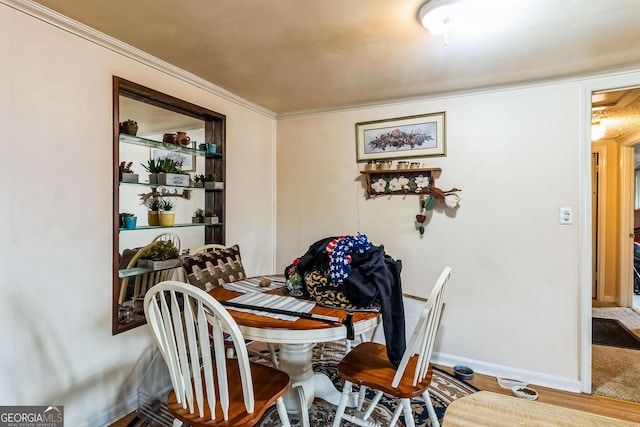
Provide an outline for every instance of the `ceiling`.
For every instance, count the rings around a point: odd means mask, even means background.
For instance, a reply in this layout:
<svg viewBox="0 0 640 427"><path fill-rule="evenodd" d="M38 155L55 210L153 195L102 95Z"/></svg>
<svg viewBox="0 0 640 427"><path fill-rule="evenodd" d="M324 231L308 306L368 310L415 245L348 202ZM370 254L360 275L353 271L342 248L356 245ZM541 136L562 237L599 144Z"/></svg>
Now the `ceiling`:
<svg viewBox="0 0 640 427"><path fill-rule="evenodd" d="M635 142L639 138L640 132L640 89L627 89L593 94L592 99L592 121L602 123L607 128L604 137L600 140L605 140L625 142ZM638 153L636 163L640 161ZM629 141L630 137L634 141Z"/></svg>
<svg viewBox="0 0 640 427"><path fill-rule="evenodd" d="M464 25L451 31L446 46L442 37L432 35L417 21L417 12L424 0L135 0L92 0L88 1L40 0L37 3L174 65L279 115L296 112L320 110L421 97L443 93L520 84L628 68L640 64L640 8L636 0L466 0L467 20Z"/></svg>

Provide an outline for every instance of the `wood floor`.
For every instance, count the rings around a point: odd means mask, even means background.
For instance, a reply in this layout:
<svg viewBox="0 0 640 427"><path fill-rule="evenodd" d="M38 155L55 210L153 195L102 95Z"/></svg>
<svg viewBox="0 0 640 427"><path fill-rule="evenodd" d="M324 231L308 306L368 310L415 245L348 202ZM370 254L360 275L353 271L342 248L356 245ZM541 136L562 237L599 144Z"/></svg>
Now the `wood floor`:
<svg viewBox="0 0 640 427"><path fill-rule="evenodd" d="M529 385L538 391L539 395L538 401L550 404L584 411L633 422L640 423L640 404L584 394L565 392L539 386L533 385ZM480 390L490 391L502 394L511 395L510 390L500 388L495 378L490 376L476 374L472 380L467 381ZM110 425L110 427L125 427L135 416L135 412ZM452 373L451 369L447 367L435 365L448 372ZM444 426L446 426L446 413Z"/></svg>

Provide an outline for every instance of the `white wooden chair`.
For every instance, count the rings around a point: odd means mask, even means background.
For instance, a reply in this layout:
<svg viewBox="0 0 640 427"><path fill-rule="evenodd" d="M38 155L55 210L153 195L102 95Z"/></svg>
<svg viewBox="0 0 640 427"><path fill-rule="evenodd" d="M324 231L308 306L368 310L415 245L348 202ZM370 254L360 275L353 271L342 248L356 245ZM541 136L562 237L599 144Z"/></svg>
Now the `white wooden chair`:
<svg viewBox="0 0 640 427"><path fill-rule="evenodd" d="M219 302L199 288L176 281L165 281L151 288L145 296L144 307L146 319L158 347L168 367L173 387L167 398L169 412L181 422L192 427L207 426L253 426L258 422L268 407L275 403L283 425L290 426L282 396L289 386L289 376L284 372L270 367L249 362L242 335L234 319ZM224 333L231 335L235 344L236 359L225 358Z"/></svg>
<svg viewBox="0 0 640 427"><path fill-rule="evenodd" d="M338 373L345 381L342 397L338 406L333 426L338 427L342 419L364 427L372 425L368 420L384 392L400 400L389 425L394 426L403 412L406 427L415 427L410 399L422 396L426 406L432 427L439 427L439 423L432 404L428 391L432 376L432 367L429 363L440 320L443 303L443 295L450 276L451 268L447 266L441 274L425 305L397 369L389 361L386 352L386 346L375 342L367 342L357 346L347 354L338 366ZM362 418L345 414L345 408L354 384L360 385L360 398L358 404L359 411L363 403L365 386L376 390L376 394Z"/></svg>
<svg viewBox="0 0 640 427"><path fill-rule="evenodd" d="M206 244L191 251L190 252L191 255L203 252L207 252L219 249L226 249L227 246L220 244ZM275 350L271 343L266 343L268 350L270 354L270 360L273 366L277 368L279 367L279 364ZM227 357L234 357L234 353L232 348L229 348L227 352ZM251 352L253 356L261 356L261 353ZM247 346L253 343L253 341L245 341ZM187 277L186 271L182 273Z"/></svg>

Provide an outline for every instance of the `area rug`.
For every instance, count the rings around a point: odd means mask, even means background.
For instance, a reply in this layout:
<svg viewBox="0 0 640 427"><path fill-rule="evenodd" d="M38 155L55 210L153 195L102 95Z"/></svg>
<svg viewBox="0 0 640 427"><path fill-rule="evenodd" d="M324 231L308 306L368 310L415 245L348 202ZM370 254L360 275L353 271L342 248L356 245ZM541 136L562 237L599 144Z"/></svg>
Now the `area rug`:
<svg viewBox="0 0 640 427"><path fill-rule="evenodd" d="M592 307L592 317L600 318L615 319L619 320L624 326L640 338L640 315L635 309L624 307ZM640 296L634 297L640 299ZM640 304L633 304L636 306L640 305Z"/></svg>
<svg viewBox="0 0 640 427"><path fill-rule="evenodd" d="M607 319L592 317L592 343L595 345L599 345L616 347L640 350L640 339L623 325L618 319Z"/></svg>
<svg viewBox="0 0 640 427"><path fill-rule="evenodd" d="M616 347L592 345L592 394L628 401L636 402L640 402L640 351Z"/></svg>
<svg viewBox="0 0 640 427"><path fill-rule="evenodd" d="M434 367L434 372L429 390L438 419L442 422L446 407L456 399L478 391L476 388L465 382L458 380L444 371ZM322 427L331 426L335 417L336 406L319 399L315 399L309 411L310 425ZM398 402L384 394L378 407L371 416L371 420L384 425L388 425ZM412 408L416 426L431 426L425 404L422 399L412 399ZM344 383L337 375L337 363L327 362L325 363L314 363L314 371L323 373L329 376L340 391ZM282 425L275 409L271 407L257 426L262 427L274 427ZM373 399L375 392L369 389L366 395L364 407ZM301 426L298 418L290 415L291 427ZM404 426L404 417L401 416L396 426ZM354 426L354 424L343 421L341 427ZM352 414L354 409L345 411Z"/></svg>
<svg viewBox="0 0 640 427"><path fill-rule="evenodd" d="M469 383L457 379L445 371L434 367L432 380L429 390L434 408L441 423L447 406L457 399L479 391ZM316 351L314 355L314 371L324 373L331 379L338 389L342 390L344 382L337 374L337 368L340 352L330 348L324 348L324 351ZM336 407L321 399L315 399L309 413L310 425L316 427L323 427L332 425ZM385 394L381 399L381 406L371 415L372 420L388 426L396 403L391 397ZM415 425L419 427L431 425L424 402L420 399L412 399L412 406L414 414ZM282 425L276 410L273 406L265 414L257 427L274 427ZM132 421L128 427L152 427L160 426L138 418ZM299 420L292 415L290 419L292 427L300 426ZM374 391L368 390L366 396L365 409L367 404L374 395ZM396 426L404 426L404 419L402 415ZM342 427L355 426L343 420Z"/></svg>

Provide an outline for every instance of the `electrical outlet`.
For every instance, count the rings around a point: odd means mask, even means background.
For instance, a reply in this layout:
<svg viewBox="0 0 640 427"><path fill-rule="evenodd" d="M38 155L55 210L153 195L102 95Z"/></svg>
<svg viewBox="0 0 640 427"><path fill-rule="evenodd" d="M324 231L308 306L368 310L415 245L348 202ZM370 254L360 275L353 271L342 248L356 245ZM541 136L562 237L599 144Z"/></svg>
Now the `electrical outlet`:
<svg viewBox="0 0 640 427"><path fill-rule="evenodd" d="M572 207L561 207L560 210L560 224L563 225L568 225L573 223Z"/></svg>

